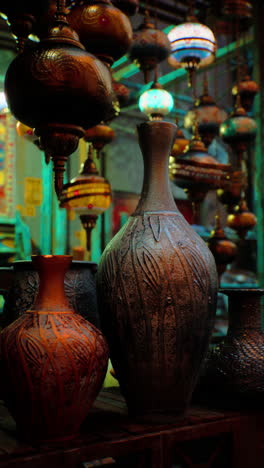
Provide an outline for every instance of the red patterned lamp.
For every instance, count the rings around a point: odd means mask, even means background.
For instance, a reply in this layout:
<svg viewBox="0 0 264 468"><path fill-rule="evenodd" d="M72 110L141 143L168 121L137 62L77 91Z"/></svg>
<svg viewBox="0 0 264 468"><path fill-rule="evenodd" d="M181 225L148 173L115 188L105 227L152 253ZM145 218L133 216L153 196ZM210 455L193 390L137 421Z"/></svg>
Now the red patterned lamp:
<svg viewBox="0 0 264 468"><path fill-rule="evenodd" d="M64 185L61 192L60 199L60 207L75 211L80 217L83 227L86 231L87 249L89 256L91 251L91 233L93 228L95 227L98 216L104 212L110 206L112 198L111 193L111 188L109 182L104 178L100 176L93 160L92 155L92 147L90 146L87 159L83 165L79 174L76 178L72 179L70 183Z"/></svg>

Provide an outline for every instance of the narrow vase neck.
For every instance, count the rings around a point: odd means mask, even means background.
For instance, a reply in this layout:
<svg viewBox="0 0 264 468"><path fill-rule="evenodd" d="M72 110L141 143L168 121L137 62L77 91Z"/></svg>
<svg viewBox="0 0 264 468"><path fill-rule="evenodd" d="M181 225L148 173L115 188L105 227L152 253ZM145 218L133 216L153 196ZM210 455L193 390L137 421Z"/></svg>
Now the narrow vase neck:
<svg viewBox="0 0 264 468"><path fill-rule="evenodd" d="M139 142L143 157L144 163L144 177L143 186L139 203L134 214L141 214L146 211L178 211L170 188L168 166L170 152L175 138L177 128L175 124L162 121L149 121L138 126Z"/></svg>
<svg viewBox="0 0 264 468"><path fill-rule="evenodd" d="M229 323L228 334L232 333L236 330L240 332L243 330L253 329L257 329L261 330L261 292L246 291L233 293L228 293L229 299Z"/></svg>
<svg viewBox="0 0 264 468"><path fill-rule="evenodd" d="M39 275L39 290L34 304L32 307L32 311L41 312L68 312L72 311L64 290L64 276L70 265L72 260L72 256L54 255L39 255L37 256L32 256L32 261Z"/></svg>

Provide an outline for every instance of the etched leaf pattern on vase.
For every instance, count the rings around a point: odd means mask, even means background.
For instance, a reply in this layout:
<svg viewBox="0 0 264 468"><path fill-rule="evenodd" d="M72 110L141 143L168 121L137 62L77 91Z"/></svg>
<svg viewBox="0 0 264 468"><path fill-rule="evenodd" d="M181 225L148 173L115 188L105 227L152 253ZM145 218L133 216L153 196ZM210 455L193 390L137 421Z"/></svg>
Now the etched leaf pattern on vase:
<svg viewBox="0 0 264 468"><path fill-rule="evenodd" d="M103 307L102 326L110 342L120 340L121 347L127 348L127 356L123 358L123 365L129 369L129 363L140 364L143 356L145 360L175 373L175 349L177 349L177 361L181 363L177 370L185 369L185 360L194 373L194 380L197 376L197 360L192 370L192 358L195 348L203 359L209 340L201 340L201 334L209 337L213 321L213 309L211 313L212 319L208 321L208 302L212 302L211 293L209 263L204 255L204 242L189 227L181 215L176 212L164 215L152 213L130 218L124 227L109 245L103 256L103 268L101 281L109 295ZM193 334L191 353L182 344L189 333ZM120 360L120 356L112 355L113 363ZM130 288L126 288L128 278L132 279ZM111 335L108 331L108 320L111 320ZM186 284L188 284L188 297L186 297ZM180 377L185 378L184 371ZM113 330L117 331L113 337ZM203 249L200 256L198 252ZM113 295L117 296L116 302ZM187 344L191 341L186 339Z"/></svg>

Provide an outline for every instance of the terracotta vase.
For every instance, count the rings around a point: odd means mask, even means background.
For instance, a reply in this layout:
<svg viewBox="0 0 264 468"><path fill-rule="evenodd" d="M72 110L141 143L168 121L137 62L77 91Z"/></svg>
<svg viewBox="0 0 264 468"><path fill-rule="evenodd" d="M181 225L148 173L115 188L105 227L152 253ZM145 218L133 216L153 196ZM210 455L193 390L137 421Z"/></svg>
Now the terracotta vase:
<svg viewBox="0 0 264 468"><path fill-rule="evenodd" d="M130 413L138 418L155 422L182 416L188 404L197 379L203 358L207 350L215 313L217 278L215 263L211 253L203 241L188 224L178 210L170 190L168 175L168 159L176 131L176 125L161 121L151 121L139 125L139 140L144 160L145 171L143 188L140 200L136 210L106 248L98 268L98 288L99 312L102 328L108 340L112 362Z"/></svg>
<svg viewBox="0 0 264 468"><path fill-rule="evenodd" d="M82 261L72 261L69 270L65 273L64 286L66 295L73 309L96 327L100 329L97 307L96 288L95 279L97 268L97 264L92 262ZM1 322L2 327L8 326L25 312L30 309L34 302L39 288L39 277L36 269L31 261L17 261L13 263L13 269L10 269L9 278L12 270L13 278L9 283L9 289L5 296L5 300Z"/></svg>
<svg viewBox="0 0 264 468"><path fill-rule="evenodd" d="M75 312L70 306L64 292L64 275L71 262L71 256L33 256L32 260L40 276L40 287L34 306L0 333L0 354L1 394L11 414L15 419L20 436L24 439L38 443L73 438L77 433L101 387L106 371L108 359L107 345L101 332Z"/></svg>
<svg viewBox="0 0 264 468"><path fill-rule="evenodd" d="M261 325L261 297L264 293L264 289L225 289L220 291L227 295L229 299L229 325L227 335L219 345L209 353L197 390L197 399L212 403L215 406L221 406L233 408L249 406L263 406L264 388L264 336Z"/></svg>

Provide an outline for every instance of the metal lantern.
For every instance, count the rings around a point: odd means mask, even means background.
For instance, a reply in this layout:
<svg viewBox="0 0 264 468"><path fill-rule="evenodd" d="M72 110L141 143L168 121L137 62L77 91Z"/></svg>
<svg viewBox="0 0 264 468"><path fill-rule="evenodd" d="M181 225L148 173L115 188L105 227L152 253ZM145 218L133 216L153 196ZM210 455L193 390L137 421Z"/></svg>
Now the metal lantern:
<svg viewBox="0 0 264 468"><path fill-rule="evenodd" d="M210 28L202 24L195 18L191 17L188 21L179 25L174 27L169 33L168 35L171 45L172 53L169 59L169 63L176 68L182 67L187 69L189 72L190 80L189 84L191 84L192 72L199 67L207 66L214 61L216 49L216 40L214 35Z"/></svg>
<svg viewBox="0 0 264 468"><path fill-rule="evenodd" d="M227 218L227 226L235 230L241 239L245 238L248 231L252 229L256 225L257 221L256 217L253 213L249 211L245 199L241 199L238 205L234 209L233 213L230 213Z"/></svg>
<svg viewBox="0 0 264 468"><path fill-rule="evenodd" d="M147 11L143 22L134 33L133 40L130 50L130 59L139 65L144 74L145 82L149 82L149 71L156 69L157 64L166 59L171 54L171 46L167 35L158 29L151 23Z"/></svg>
<svg viewBox="0 0 264 468"><path fill-rule="evenodd" d="M72 7L68 16L69 23L78 34L81 42L89 52L111 65L112 63L126 54L131 44L133 36L132 26L127 16L120 10L112 5L111 0L97 0L89 1L87 0Z"/></svg>
<svg viewBox="0 0 264 468"><path fill-rule="evenodd" d="M197 120L198 124L198 129L202 140L206 146L210 145L215 137L219 134L219 128L222 122L226 120L228 115L225 110L218 107L215 102L213 98L209 95L208 90L208 85L205 80L204 87L204 93L196 100L193 108L189 110L185 116L184 121L184 127L190 131Z"/></svg>
<svg viewBox="0 0 264 468"><path fill-rule="evenodd" d="M117 81L113 79L112 83L113 89L114 92L118 101L120 107L122 107L126 105L128 103L130 95L130 91L129 88L122 83Z"/></svg>
<svg viewBox="0 0 264 468"><path fill-rule="evenodd" d="M171 156L175 158L182 155L190 142L191 141L185 138L182 130L178 127L176 134L176 138L175 138L173 146L171 152Z"/></svg>
<svg viewBox="0 0 264 468"><path fill-rule="evenodd" d="M97 156L99 156L100 151L104 148L105 145L111 143L115 137L115 131L109 126L103 123L101 123L96 126L89 129L85 131L84 139L88 142L92 143L93 147L97 152Z"/></svg>
<svg viewBox="0 0 264 468"><path fill-rule="evenodd" d="M5 86L7 99L10 110L19 121L35 129L36 134L40 137L41 147L53 158L55 175L55 188L58 195L63 184L63 174L68 156L76 150L80 138L84 133L84 129L91 127L106 119L112 108L113 95L111 74L108 67L95 57L87 52L78 40L78 36L69 26L66 20L65 0L58 0L59 9L56 18L47 38L41 41L32 48L28 48L14 59L9 68L6 75Z"/></svg>
<svg viewBox="0 0 264 468"><path fill-rule="evenodd" d="M252 2L249 0L224 0L223 8L223 12L227 17L240 19L241 20L245 19L252 18L253 14L253 9Z"/></svg>
<svg viewBox="0 0 264 468"><path fill-rule="evenodd" d="M241 80L241 81L232 88L232 93L235 98L238 94L240 95L241 105L247 112L251 111L253 106L254 100L255 95L259 92L259 85L247 75Z"/></svg>
<svg viewBox="0 0 264 468"><path fill-rule="evenodd" d="M70 183L64 185L60 195L60 206L69 210L74 210L79 216L86 233L87 247L89 253L91 250L91 230L95 227L97 218L110 206L112 198L111 191L111 187L109 183L105 178L100 176L92 158L92 148L90 147L87 158L81 169L80 173L76 178L72 179Z"/></svg>
<svg viewBox="0 0 264 468"><path fill-rule="evenodd" d="M215 190L224 185L228 176L230 169L230 165L219 163L215 158L208 154L207 150L199 135L197 126L196 124L195 132L190 143L187 147L183 155L177 158L170 171L170 177L177 185L186 191L190 200L195 204L196 208L204 199L209 190Z"/></svg>
<svg viewBox="0 0 264 468"><path fill-rule="evenodd" d="M207 243L209 248L214 256L219 277L224 273L228 264L232 263L232 262L236 256L237 252L237 247L235 243L228 239L221 225L220 219L219 215L216 215L215 220L215 228L211 231L210 236Z"/></svg>
<svg viewBox="0 0 264 468"><path fill-rule="evenodd" d="M144 113L152 120L160 120L172 110L174 105L174 101L172 95L168 91L164 90L160 84L155 81L149 90L145 91L140 97L139 102L139 106L140 110Z"/></svg>
<svg viewBox="0 0 264 468"><path fill-rule="evenodd" d="M236 167L241 168L244 153L247 149L249 143L255 140L257 129L257 125L255 120L248 116L244 108L241 107L240 101L240 97L238 94L236 104L234 110L231 114L229 118L223 122L220 126L220 136L222 137L223 141L229 144L236 155Z"/></svg>

